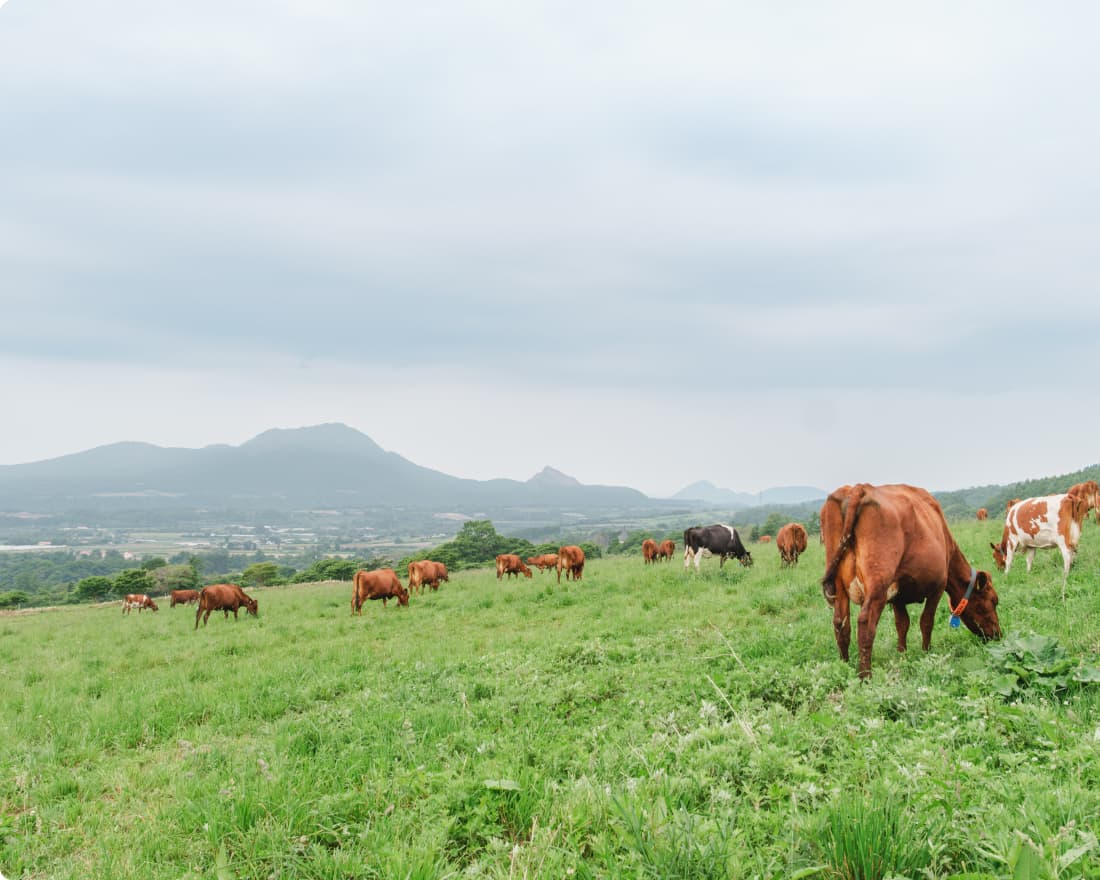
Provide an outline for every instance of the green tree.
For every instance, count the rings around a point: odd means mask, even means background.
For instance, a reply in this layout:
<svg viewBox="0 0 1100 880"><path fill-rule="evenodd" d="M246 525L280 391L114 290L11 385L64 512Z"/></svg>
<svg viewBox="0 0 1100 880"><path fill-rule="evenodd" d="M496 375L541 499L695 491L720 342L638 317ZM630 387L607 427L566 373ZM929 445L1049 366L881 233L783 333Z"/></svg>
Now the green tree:
<svg viewBox="0 0 1100 880"><path fill-rule="evenodd" d="M105 576L97 575L85 578L78 582L74 591L76 596L83 601L102 601L110 597L113 592L113 583L111 579Z"/></svg>
<svg viewBox="0 0 1100 880"><path fill-rule="evenodd" d="M125 570L116 575L113 581L112 586L114 593L119 596L124 596L130 594L147 594L154 591L155 583L150 573L139 568Z"/></svg>
<svg viewBox="0 0 1100 880"><path fill-rule="evenodd" d="M26 592L20 590L17 590L0 593L0 608L9 608L18 607L27 603L30 598Z"/></svg>
<svg viewBox="0 0 1100 880"><path fill-rule="evenodd" d="M140 567L144 570L150 572L163 567L168 564L164 558L160 557L152 557L143 561Z"/></svg>
<svg viewBox="0 0 1100 880"><path fill-rule="evenodd" d="M278 567L276 563L270 562L257 562L245 568L241 575L241 582L247 586L264 586L274 583L278 578Z"/></svg>
<svg viewBox="0 0 1100 880"><path fill-rule="evenodd" d="M764 523L760 528L757 537L760 535L766 535L775 536L785 523L783 515L777 512L772 512L767 517Z"/></svg>
<svg viewBox="0 0 1100 880"><path fill-rule="evenodd" d="M155 589L159 592L167 592L178 589L199 589L202 585L197 571L189 564L181 564L177 563L163 566L149 572L155 584Z"/></svg>

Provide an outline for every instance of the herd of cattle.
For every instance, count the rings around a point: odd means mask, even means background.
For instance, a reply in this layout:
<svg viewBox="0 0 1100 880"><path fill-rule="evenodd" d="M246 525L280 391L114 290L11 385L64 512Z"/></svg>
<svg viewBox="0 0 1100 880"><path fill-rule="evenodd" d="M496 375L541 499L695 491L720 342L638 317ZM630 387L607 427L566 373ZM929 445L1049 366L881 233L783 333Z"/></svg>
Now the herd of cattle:
<svg viewBox="0 0 1100 880"><path fill-rule="evenodd" d="M833 609L834 634L840 655L847 662L851 638L851 603L860 605L857 636L859 676L870 677L872 648L879 620L888 603L893 609L899 651L905 651L910 621L906 605L924 603L919 621L923 649L928 651L936 610L946 592L953 627L962 623L983 640L999 639L998 596L989 573L972 567L955 542L938 502L925 490L912 486L859 484L841 487L829 495L819 512L826 562L821 582L825 599ZM1008 501L1001 542L990 544L996 567L1009 573L1015 554L1024 552L1029 573L1037 549L1058 548L1063 558L1062 599L1088 510L1095 510L1100 523L1100 487L1095 480L1077 484L1061 494ZM425 560L409 563L407 589L392 568L356 572L353 580L352 615L361 615L365 601L396 599L399 605L408 606L410 592L422 593L425 585L434 591L450 578L445 563ZM703 555L719 556L719 569L729 557L748 567L754 563L734 526L719 524L684 531L684 568L699 567ZM556 553L521 558L517 553L496 556L496 578L533 577L531 567L581 581L586 557L581 546L565 545ZM195 629L215 611L258 614L258 603L235 584L214 584L199 590L171 590L171 605L197 603ZM782 567L795 566L807 546L807 531L800 523L784 525L774 537ZM644 565L673 559L675 542L646 539L641 546ZM123 601L123 613L159 608L154 600L145 594L130 594ZM981 507L976 518L986 521L989 512Z"/></svg>

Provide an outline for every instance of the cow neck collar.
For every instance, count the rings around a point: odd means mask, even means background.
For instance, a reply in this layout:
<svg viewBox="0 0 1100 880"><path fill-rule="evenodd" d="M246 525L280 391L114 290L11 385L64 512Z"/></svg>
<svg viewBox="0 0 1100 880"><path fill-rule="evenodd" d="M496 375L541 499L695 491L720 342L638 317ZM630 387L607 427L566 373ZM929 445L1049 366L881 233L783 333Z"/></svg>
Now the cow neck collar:
<svg viewBox="0 0 1100 880"><path fill-rule="evenodd" d="M956 607L951 608L950 601L950 597L948 597L948 603L953 621L958 620L968 604L969 599L975 587L978 573L974 567L971 567L968 585L963 597Z"/></svg>

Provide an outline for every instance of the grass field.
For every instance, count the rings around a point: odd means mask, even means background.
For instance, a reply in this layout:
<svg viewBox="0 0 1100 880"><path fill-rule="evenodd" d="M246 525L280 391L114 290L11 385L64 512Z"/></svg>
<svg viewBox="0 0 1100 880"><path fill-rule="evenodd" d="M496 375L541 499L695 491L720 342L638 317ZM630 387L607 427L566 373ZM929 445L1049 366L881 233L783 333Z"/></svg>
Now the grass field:
<svg viewBox="0 0 1100 880"><path fill-rule="evenodd" d="M781 570L774 545L753 545L754 569L706 559L702 575L685 574L681 563L645 568L640 558L591 561L580 584L557 584L550 574L499 584L490 570L459 573L435 595L413 596L408 609L369 603L360 619L350 616L350 584L328 583L258 591L260 618L221 619L195 632L193 607L121 616L119 606L65 609L0 618L0 873L15 878L276 878L599 877L618 878L819 877L1100 878L1100 683L1060 690L1036 686L1002 697L1005 672L969 631L949 629L942 604L930 653L922 654L915 625L908 655L897 655L889 612L880 627L871 682L861 685L852 666L839 661L821 588L822 548L814 541L796 570ZM1060 560L1046 550L1029 577L1021 559L1009 577L995 573L1003 629L1055 636L1073 659L1093 664L1100 649L1100 531L1090 523L1062 606ZM969 559L991 569L988 541L1000 536L995 523L962 523L952 527Z"/></svg>

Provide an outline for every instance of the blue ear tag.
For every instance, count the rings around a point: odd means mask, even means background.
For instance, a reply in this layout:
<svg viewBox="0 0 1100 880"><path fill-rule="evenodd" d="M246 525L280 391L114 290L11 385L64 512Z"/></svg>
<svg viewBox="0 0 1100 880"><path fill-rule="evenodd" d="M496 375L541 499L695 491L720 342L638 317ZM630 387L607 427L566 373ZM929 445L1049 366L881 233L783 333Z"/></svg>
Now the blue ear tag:
<svg viewBox="0 0 1100 880"><path fill-rule="evenodd" d="M960 618L955 615L951 615L949 622L951 628L960 628Z"/></svg>

